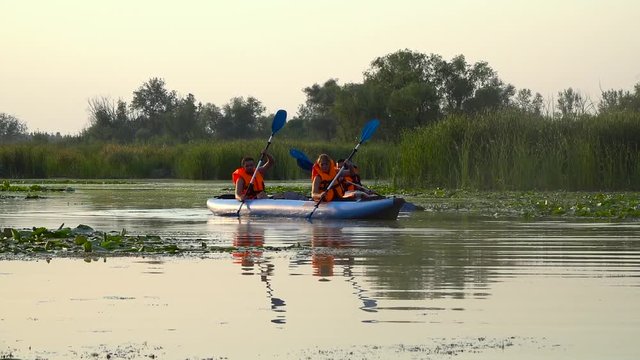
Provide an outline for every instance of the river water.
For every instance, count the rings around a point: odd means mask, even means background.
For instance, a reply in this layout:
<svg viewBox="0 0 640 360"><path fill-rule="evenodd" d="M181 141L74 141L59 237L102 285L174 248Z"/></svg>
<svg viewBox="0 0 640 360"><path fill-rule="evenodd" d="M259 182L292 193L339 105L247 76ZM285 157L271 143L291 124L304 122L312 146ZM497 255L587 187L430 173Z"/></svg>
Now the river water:
<svg viewBox="0 0 640 360"><path fill-rule="evenodd" d="M225 191L229 184L214 182L140 182L121 184L74 184L75 192L45 193L45 198L29 200L10 196L0 199L0 228L48 227L88 225L99 231L125 230L131 234L149 234L212 246L235 246L237 251L206 256L169 256L12 259L0 260L0 358L45 359L91 358L96 359L390 359L638 359L640 353L640 222L531 221L473 216L463 213L403 212L397 221L322 221L222 218L211 215L205 207L206 198ZM268 247L297 247L276 251Z"/></svg>

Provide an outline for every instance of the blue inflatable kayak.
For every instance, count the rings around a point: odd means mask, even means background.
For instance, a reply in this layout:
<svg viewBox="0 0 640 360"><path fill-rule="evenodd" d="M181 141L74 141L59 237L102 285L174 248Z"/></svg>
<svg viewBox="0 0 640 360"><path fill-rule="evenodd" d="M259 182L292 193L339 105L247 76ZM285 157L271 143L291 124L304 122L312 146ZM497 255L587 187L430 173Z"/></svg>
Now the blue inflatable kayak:
<svg viewBox="0 0 640 360"><path fill-rule="evenodd" d="M383 198L381 199L354 201L335 201L327 203L321 203L313 215L313 219L396 219L401 208L406 201L401 198ZM314 208L315 202L310 200L264 199L246 200L239 215L300 218L308 217ZM221 197L207 199L207 206L215 215L226 216L236 216L240 203L235 198Z"/></svg>

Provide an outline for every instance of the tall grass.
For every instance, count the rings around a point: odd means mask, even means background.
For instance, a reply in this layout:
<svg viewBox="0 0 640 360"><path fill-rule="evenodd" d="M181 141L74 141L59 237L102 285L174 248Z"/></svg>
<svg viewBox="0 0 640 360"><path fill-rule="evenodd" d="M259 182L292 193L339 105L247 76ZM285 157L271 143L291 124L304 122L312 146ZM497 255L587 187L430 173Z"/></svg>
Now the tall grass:
<svg viewBox="0 0 640 360"><path fill-rule="evenodd" d="M514 112L500 112L473 117L453 116L440 122L403 134L400 144L382 143L373 138L361 147L354 159L368 185L380 180L392 180L395 185L405 187L434 187L482 189L640 190L640 113L618 113L580 119L556 120ZM0 147L0 178L166 178L230 180L230 175L240 164L240 159L246 155L258 158L265 145L264 139L247 141L205 142L167 146L162 145L78 144L9 144ZM289 154L289 148L296 148L306 153L312 161L321 153L327 153L337 160L348 156L356 143L322 143L276 139L269 149L277 164L267 176L267 180L309 179L310 174L298 168L295 161Z"/></svg>
<svg viewBox="0 0 640 360"><path fill-rule="evenodd" d="M496 189L556 189L579 190L640 190L640 113L617 113L579 119L555 120L514 112L501 112L473 117L455 116L438 123L404 135L400 147L400 161L396 174L401 186L440 186L454 188Z"/></svg>
<svg viewBox="0 0 640 360"><path fill-rule="evenodd" d="M0 147L0 177L15 178L171 178L227 180L231 178L231 173L238 167L243 156L253 156L257 161L265 145L263 139L250 141L206 142L170 146L154 145L88 144L11 144ZM336 159L347 157L355 144L335 144L282 141L274 141L268 151L275 158L276 166L267 174L267 179L276 180L307 179L311 174L298 168L296 162L289 154L289 148L296 148L305 152L312 161L321 153L327 153ZM394 156L395 149L393 145L384 144L368 145L363 146L354 159L360 166L365 176L370 179L389 179L392 168L390 159Z"/></svg>

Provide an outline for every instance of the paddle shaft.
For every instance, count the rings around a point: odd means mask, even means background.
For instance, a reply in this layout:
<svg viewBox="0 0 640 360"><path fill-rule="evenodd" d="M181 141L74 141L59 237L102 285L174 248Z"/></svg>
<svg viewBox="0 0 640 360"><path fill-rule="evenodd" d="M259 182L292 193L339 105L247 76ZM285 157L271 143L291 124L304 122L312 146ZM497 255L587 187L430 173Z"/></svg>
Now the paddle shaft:
<svg viewBox="0 0 640 360"><path fill-rule="evenodd" d="M259 169L262 164L262 162L266 152L268 149L271 143L274 133L272 133L268 140L267 144L261 153L261 155L257 165L252 176L245 192L244 193L245 195L252 189L255 178ZM239 216L241 209L245 202L245 200L243 199L237 211L237 215Z"/></svg>
<svg viewBox="0 0 640 360"><path fill-rule="evenodd" d="M384 196L372 190L361 185L350 181L346 181L346 183L347 183L361 189L361 190L365 191L369 191L373 194L379 196Z"/></svg>

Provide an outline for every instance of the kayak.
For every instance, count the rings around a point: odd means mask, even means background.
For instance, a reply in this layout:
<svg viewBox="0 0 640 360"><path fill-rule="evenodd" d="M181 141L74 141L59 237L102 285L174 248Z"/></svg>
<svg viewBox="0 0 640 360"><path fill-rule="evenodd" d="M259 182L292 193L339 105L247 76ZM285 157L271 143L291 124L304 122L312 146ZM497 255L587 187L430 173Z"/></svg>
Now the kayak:
<svg viewBox="0 0 640 360"><path fill-rule="evenodd" d="M405 200L401 198L388 198L354 201L335 201L321 203L313 215L312 219L384 219L395 220ZM240 211L240 215L299 218L304 218L310 215L315 205L315 201L309 200L269 199L246 200ZM221 216L236 216L241 203L231 196L223 196L207 199L207 206L213 214Z"/></svg>

